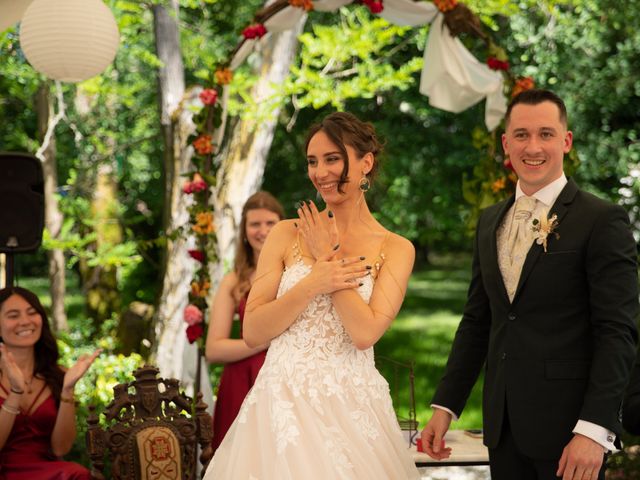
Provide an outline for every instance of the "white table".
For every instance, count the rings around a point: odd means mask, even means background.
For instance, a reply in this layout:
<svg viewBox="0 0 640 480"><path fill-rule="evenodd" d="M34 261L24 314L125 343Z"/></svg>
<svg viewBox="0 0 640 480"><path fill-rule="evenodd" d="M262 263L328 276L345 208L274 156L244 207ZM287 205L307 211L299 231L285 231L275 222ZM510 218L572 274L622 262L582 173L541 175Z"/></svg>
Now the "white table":
<svg viewBox="0 0 640 480"><path fill-rule="evenodd" d="M463 430L449 430L445 436L445 446L452 449L450 458L440 460L434 460L425 453L417 451L416 446L412 446L411 450L416 466L421 467L452 466L484 465L489 465L488 449L482 444L482 438L475 438L465 434Z"/></svg>

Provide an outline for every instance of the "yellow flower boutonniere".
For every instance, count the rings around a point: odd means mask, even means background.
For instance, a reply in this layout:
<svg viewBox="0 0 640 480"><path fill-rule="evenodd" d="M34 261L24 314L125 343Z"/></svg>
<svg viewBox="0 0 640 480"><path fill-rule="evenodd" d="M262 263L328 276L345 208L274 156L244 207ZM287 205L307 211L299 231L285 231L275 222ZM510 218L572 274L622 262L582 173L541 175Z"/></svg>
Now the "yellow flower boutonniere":
<svg viewBox="0 0 640 480"><path fill-rule="evenodd" d="M553 234L557 240L561 236L555 231L558 225L557 215L553 214L549 219L546 215L542 215L539 220L537 219L533 219L532 224L532 229L534 233L534 238L537 244L542 245L546 254L547 248L548 235Z"/></svg>

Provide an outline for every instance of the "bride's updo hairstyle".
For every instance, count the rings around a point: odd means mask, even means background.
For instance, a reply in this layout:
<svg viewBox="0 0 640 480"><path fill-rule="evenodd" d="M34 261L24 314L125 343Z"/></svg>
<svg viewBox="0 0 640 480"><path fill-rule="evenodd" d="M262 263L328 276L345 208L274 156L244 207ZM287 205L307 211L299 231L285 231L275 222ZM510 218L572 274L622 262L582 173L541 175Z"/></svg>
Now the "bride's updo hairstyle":
<svg viewBox="0 0 640 480"><path fill-rule="evenodd" d="M320 131L324 132L337 147L341 154L344 166L339 182L338 191L343 194L342 184L349 182L349 166L346 145L351 146L355 151L359 159L368 153L372 153L374 158L373 166L366 176L371 184L375 180L379 165L378 155L383 151L383 143L379 140L372 124L367 122L363 122L351 113L345 112L335 112L325 117L320 123L313 125L310 129L305 142L305 153L307 152L309 143L313 136Z"/></svg>

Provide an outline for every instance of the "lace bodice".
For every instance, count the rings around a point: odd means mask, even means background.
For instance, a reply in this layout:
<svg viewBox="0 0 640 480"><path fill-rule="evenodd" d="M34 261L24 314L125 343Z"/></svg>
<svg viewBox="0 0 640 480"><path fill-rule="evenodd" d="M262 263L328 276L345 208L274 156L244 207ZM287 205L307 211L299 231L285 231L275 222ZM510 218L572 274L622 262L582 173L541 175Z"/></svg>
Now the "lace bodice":
<svg viewBox="0 0 640 480"><path fill-rule="evenodd" d="M323 294L315 297L289 328L271 342L265 361L255 385L240 413L241 423L245 409L256 400L259 390L269 389L277 399L287 390L297 397L301 395L307 399L318 415L326 415L324 397L330 396L339 399L353 396L355 401L353 415L363 416L362 426L366 429L366 414L357 407L376 399L383 399L388 412L393 415L391 403L386 401L388 394L388 384L375 368L373 347L363 350L357 349L346 332L328 294ZM311 272L311 267L298 260L283 272L277 295L281 296ZM288 409L287 402L282 401L276 409L274 418L280 418L282 428L275 427L280 433L278 440L281 449L298 435L290 430L296 426L288 423ZM360 280L362 284L357 291L367 303L372 295L374 281L370 274Z"/></svg>
<svg viewBox="0 0 640 480"><path fill-rule="evenodd" d="M236 419L209 466L204 479L231 478L241 480L296 480L302 478L312 480L390 480L419 479L419 474L403 440L390 397L388 384L375 368L373 348L358 350L351 341L332 303L332 295L317 295L284 333L272 340L263 366ZM277 295L280 297L311 272L311 267L298 260L283 271ZM368 304L371 297L375 280L370 274L360 280L362 284L357 291ZM247 463L247 452L256 452L255 458Z"/></svg>

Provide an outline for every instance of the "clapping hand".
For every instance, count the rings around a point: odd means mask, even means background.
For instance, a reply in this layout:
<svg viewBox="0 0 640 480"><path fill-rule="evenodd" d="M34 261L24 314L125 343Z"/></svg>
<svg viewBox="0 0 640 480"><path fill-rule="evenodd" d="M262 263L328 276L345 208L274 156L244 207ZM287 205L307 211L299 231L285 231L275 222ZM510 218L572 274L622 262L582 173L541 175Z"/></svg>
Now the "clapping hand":
<svg viewBox="0 0 640 480"><path fill-rule="evenodd" d="M73 390L76 384L84 375L97 357L102 351L102 349L97 349L91 354L84 354L79 357L76 363L67 370L64 376L63 385L63 390Z"/></svg>
<svg viewBox="0 0 640 480"><path fill-rule="evenodd" d="M319 211L313 202L309 199L308 203L301 202L297 211L299 216L298 226L303 239L314 259L318 259L322 257L336 252L339 248L339 237L335 217L331 211L328 211L328 224L324 222Z"/></svg>
<svg viewBox="0 0 640 480"><path fill-rule="evenodd" d="M26 385L23 373L16 363L13 354L8 351L4 343L0 343L0 367L2 372L6 372L10 385L11 390L17 392L25 390Z"/></svg>

